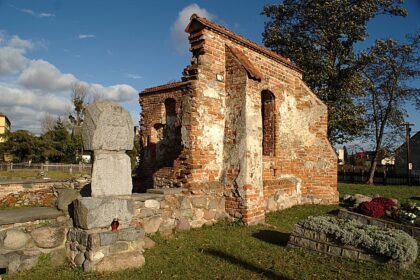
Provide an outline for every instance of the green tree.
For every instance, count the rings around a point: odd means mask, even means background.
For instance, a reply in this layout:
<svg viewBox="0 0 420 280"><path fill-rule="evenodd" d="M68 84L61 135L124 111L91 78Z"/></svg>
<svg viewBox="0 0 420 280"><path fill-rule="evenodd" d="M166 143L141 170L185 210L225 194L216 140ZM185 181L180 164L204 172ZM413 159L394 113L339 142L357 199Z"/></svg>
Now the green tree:
<svg viewBox="0 0 420 280"><path fill-rule="evenodd" d="M34 162L42 162L45 158L45 147L41 139L34 135L28 131L24 130L18 130L14 132L8 132L6 136L7 140L3 143L0 143L0 153L11 153L13 156L13 162L22 162L31 160Z"/></svg>
<svg viewBox="0 0 420 280"><path fill-rule="evenodd" d="M329 111L329 120L328 133L330 141L334 143L342 143L361 133L364 127L363 114L363 107L355 103L355 98L362 92L360 76L355 65L357 54L354 48L355 44L364 40L368 36L367 27L368 22L379 14L386 14L400 16L404 16L408 13L401 6L402 0L284 0L282 4L265 6L262 14L268 17L263 35L263 41L265 45L275 51L293 60L304 72L304 80L315 93L327 104Z"/></svg>
<svg viewBox="0 0 420 280"><path fill-rule="evenodd" d="M362 54L360 59L361 71L365 80L364 86L366 94L365 100L367 105L367 118L375 144L375 152L371 164L368 183L372 185L377 163L381 155L385 153L384 138L387 131L400 130L400 126L406 116L406 112L403 106L408 102L419 102L420 98L420 89L410 84L412 80L419 77L420 71L420 58L419 54L420 36L418 33L417 35L409 37L407 43L400 43L392 39L384 40L377 40L374 45Z"/></svg>

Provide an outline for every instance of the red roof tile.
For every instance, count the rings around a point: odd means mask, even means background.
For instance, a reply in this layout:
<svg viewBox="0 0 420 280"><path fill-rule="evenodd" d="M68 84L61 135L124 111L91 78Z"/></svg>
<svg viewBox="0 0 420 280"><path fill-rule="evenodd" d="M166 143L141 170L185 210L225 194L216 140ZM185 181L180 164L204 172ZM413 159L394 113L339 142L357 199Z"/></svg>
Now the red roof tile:
<svg viewBox="0 0 420 280"><path fill-rule="evenodd" d="M169 90L185 86L186 85L190 84L190 82L188 81L181 82L183 81L179 82L175 82L162 85L154 87L144 89L140 94L144 94L155 93L155 92Z"/></svg>

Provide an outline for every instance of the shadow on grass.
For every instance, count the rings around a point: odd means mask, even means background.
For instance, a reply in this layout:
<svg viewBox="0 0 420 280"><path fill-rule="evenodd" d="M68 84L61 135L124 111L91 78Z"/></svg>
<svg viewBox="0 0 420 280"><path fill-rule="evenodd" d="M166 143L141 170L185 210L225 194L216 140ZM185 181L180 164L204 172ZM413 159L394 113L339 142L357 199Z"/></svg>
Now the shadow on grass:
<svg viewBox="0 0 420 280"><path fill-rule="evenodd" d="M276 245L285 247L286 246L289 239L290 234L272 230L261 230L256 233L253 234L253 238L254 237L268 243Z"/></svg>
<svg viewBox="0 0 420 280"><path fill-rule="evenodd" d="M276 279L287 280L290 279L282 275L276 273L267 269L262 268L255 265L232 255L230 255L221 251L212 249L207 249L203 251L203 252L209 255L222 259L249 271L255 272L261 276L268 277L266 278L272 279Z"/></svg>
<svg viewBox="0 0 420 280"><path fill-rule="evenodd" d="M410 199L415 200L420 200L420 196L414 196L410 197Z"/></svg>

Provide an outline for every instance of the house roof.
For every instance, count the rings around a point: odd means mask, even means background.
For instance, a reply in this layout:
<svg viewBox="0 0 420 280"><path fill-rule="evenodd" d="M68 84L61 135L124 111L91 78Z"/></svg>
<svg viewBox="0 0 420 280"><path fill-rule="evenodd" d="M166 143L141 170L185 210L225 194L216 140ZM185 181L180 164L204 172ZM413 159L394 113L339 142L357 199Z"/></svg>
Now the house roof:
<svg viewBox="0 0 420 280"><path fill-rule="evenodd" d="M140 94L143 95L155 93L163 91L167 91L183 87L191 83L188 81L182 81L180 82L175 82L161 85L154 87L147 88L143 90Z"/></svg>
<svg viewBox="0 0 420 280"><path fill-rule="evenodd" d="M410 145L416 144L420 144L420 131L418 131L418 132L414 134L414 135L410 137ZM398 150L405 149L407 141L406 140L403 144L398 147L395 151L396 153L400 151Z"/></svg>
<svg viewBox="0 0 420 280"><path fill-rule="evenodd" d="M11 125L10 121L6 115L1 112L0 113L0 117L4 117L9 126Z"/></svg>
<svg viewBox="0 0 420 280"><path fill-rule="evenodd" d="M186 28L184 32L192 33L200 30L206 28L216 32L222 35L239 44L243 45L280 63L284 65L301 73L303 72L300 68L293 63L287 58L262 46L243 37L227 29L226 28L199 16L197 14L193 14L190 19L190 22Z"/></svg>

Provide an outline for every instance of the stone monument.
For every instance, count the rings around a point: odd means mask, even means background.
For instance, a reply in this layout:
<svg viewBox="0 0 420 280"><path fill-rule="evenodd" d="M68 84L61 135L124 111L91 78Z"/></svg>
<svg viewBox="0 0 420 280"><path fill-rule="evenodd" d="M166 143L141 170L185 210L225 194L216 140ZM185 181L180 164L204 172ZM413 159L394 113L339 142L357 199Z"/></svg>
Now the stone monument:
<svg viewBox="0 0 420 280"><path fill-rule="evenodd" d="M134 131L131 117L129 113L119 105L109 101L103 102L96 102L86 108L85 112L85 116L82 128L82 133L84 149L93 151L94 157L91 186L91 197L99 197L121 195L130 195L132 191L131 162L129 157L125 152L133 149Z"/></svg>
<svg viewBox="0 0 420 280"><path fill-rule="evenodd" d="M74 210L73 215L75 227L69 230L66 246L69 258L76 266L82 266L85 271L110 271L144 265L143 249L144 241L144 230L131 225L134 209L133 210L131 167L130 159L125 152L133 148L134 130L130 114L125 109L112 102L106 101L104 102L96 102L86 108L84 122L82 128L83 143L85 150L93 151L94 156L91 185L91 197L80 197L73 201ZM119 228L112 229L110 224L114 221L118 221Z"/></svg>

